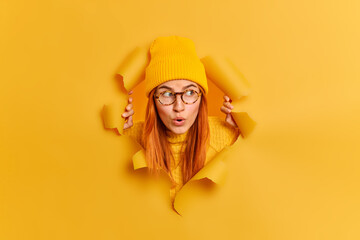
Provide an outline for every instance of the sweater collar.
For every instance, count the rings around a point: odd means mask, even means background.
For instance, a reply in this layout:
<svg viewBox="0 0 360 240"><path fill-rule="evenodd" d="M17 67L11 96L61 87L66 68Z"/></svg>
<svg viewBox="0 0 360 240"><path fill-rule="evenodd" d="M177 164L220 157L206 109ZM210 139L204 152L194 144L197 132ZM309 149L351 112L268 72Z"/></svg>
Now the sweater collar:
<svg viewBox="0 0 360 240"><path fill-rule="evenodd" d="M168 141L171 143L181 143L185 141L186 139L187 133L189 132L186 132L182 134L176 134L172 132L169 130L166 131Z"/></svg>

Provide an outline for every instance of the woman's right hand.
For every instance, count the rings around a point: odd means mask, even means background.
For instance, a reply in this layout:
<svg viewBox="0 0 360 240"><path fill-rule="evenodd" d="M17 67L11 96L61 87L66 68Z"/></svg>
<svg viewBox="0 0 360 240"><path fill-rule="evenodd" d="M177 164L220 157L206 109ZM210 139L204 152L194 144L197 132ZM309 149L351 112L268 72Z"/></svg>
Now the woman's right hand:
<svg viewBox="0 0 360 240"><path fill-rule="evenodd" d="M123 129L125 129L129 128L133 126L133 122L132 117L134 114L134 112L132 102L133 101L132 97L129 97L128 101L128 105L126 106L125 111L122 115L123 118L125 118L125 121ZM130 95L134 92L132 91L131 90L128 94Z"/></svg>

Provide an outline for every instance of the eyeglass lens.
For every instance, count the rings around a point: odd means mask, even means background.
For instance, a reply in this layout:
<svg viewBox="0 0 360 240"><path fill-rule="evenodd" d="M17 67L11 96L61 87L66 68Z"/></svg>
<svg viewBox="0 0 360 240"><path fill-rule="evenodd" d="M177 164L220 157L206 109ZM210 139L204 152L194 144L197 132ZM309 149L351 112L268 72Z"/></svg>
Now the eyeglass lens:
<svg viewBox="0 0 360 240"><path fill-rule="evenodd" d="M189 104L195 103L198 98L199 97L197 92L193 90L187 90L185 91L180 93L175 93L170 91L166 91L160 94L159 99L162 104L171 104L175 102L177 94L181 94L181 98L184 103Z"/></svg>

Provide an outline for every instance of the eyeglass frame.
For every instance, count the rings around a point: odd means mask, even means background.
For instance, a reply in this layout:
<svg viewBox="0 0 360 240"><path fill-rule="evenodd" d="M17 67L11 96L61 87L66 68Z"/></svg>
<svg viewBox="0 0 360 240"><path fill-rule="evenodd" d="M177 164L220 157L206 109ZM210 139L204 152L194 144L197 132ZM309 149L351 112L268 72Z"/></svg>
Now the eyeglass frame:
<svg viewBox="0 0 360 240"><path fill-rule="evenodd" d="M202 94L201 92L197 92L196 90L191 89L187 89L181 92L175 92L167 90L168 91L164 91L158 94L154 95L154 98L161 104L165 106L167 106L171 105L175 103L177 99L177 95L180 94L181 94L181 99L183 103L189 105L193 104L198 101L198 100ZM173 102L169 104L165 104L160 101L160 95L161 95L166 92L170 92L174 94L175 96L174 100ZM189 90L194 91L197 95L198 96L196 100L194 102L190 103L188 103L183 100L183 96L186 91L188 91Z"/></svg>

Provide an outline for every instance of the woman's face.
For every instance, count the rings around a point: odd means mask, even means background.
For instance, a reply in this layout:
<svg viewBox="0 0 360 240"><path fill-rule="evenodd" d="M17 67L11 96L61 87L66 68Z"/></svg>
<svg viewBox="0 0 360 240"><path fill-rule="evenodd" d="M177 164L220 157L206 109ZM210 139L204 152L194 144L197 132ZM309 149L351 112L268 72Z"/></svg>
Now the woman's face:
<svg viewBox="0 0 360 240"><path fill-rule="evenodd" d="M181 134L187 132L194 122L198 114L200 104L201 100L201 95L195 103L191 104L185 104L181 99L181 94L178 94L174 103L170 105L162 105L159 101L155 99L155 104L160 118L168 130L176 134ZM172 80L162 84L158 86L155 92L155 96L165 91L182 92L188 89L193 90L200 93L200 89L198 85L192 81L186 80Z"/></svg>

